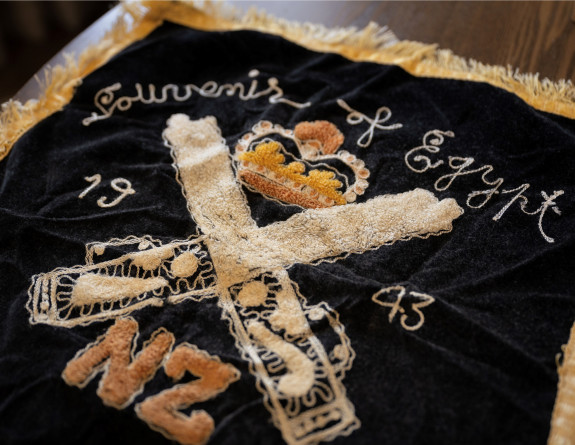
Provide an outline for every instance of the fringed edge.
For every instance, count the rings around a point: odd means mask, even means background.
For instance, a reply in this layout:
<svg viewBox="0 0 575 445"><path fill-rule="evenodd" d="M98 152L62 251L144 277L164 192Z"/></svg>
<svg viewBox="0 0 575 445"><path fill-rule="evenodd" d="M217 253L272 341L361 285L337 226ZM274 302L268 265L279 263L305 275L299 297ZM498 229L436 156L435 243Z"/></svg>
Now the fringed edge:
<svg viewBox="0 0 575 445"><path fill-rule="evenodd" d="M552 81L547 78L540 79L539 74L523 73L509 66L505 67L488 65L472 59L466 59L455 55L449 50L436 49L432 52L424 55L412 65L410 62L398 64L414 75L485 82L513 93L518 96L531 106L537 109L575 119L575 88L571 81L567 80ZM402 42L398 45L405 45L410 46L411 42ZM416 46L421 44L415 42Z"/></svg>
<svg viewBox="0 0 575 445"><path fill-rule="evenodd" d="M552 81L546 78L541 80L538 74L522 73L510 66L504 67L485 64L472 59L467 59L455 55L449 50L438 49L437 45L408 41L401 41L386 27L382 27L372 22L363 29L351 28L338 28L330 29L321 25L305 24L278 19L263 12L252 10L242 17L232 9L224 13L225 18L236 23L235 28L260 30L275 34L313 50L335 52L355 61L365 61L397 65L416 76L455 79L485 82L515 94L537 109L575 119L575 86L567 80ZM209 13L216 17L222 13L217 5L210 5Z"/></svg>
<svg viewBox="0 0 575 445"><path fill-rule="evenodd" d="M77 58L72 54L64 54L65 61L64 65L58 65L45 69L43 79L37 78L42 92L39 98L28 100L24 104L16 100L10 100L2 105L0 116L0 161L6 157L17 140L30 128L45 118L60 110L70 102L77 86L81 84L83 78L104 64L113 56L132 43L144 37L162 22L149 15L147 9L127 4L123 11L131 16L132 25L130 25L123 14L116 21L100 42L87 48Z"/></svg>
<svg viewBox="0 0 575 445"><path fill-rule="evenodd" d="M548 445L562 445L575 444L575 343L575 323L571 329L569 341L564 347L563 362L558 371L559 377L557 397L556 398L551 421L551 429L548 441Z"/></svg>
<svg viewBox="0 0 575 445"><path fill-rule="evenodd" d="M22 103L12 100L2 105L0 116L0 161L4 158L21 135L37 123L68 104L81 80L129 45L146 36L165 20L207 31L254 30L277 35L314 51L337 53L352 60L397 65L416 76L421 76L486 82L515 94L534 108L570 118L575 118L575 88L570 81L561 80L557 82L546 79L540 80L538 74L522 74L510 67L493 66L456 56L451 51L438 49L436 45L407 41L399 41L388 28L371 23L359 31L356 27L342 28L328 28L322 25L286 21L253 9L244 14L232 6L208 1L147 1L122 4L123 11L129 15L132 23L128 23L123 14L100 42L86 49L77 60L71 55L67 55L65 65L47 69L42 83L43 93L38 99Z"/></svg>

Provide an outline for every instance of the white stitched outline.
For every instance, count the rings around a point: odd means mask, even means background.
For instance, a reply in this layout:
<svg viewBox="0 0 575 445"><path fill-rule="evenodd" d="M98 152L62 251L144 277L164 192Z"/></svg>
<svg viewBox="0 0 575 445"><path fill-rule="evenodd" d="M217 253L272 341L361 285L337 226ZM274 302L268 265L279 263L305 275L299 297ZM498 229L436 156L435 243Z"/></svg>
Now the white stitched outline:
<svg viewBox="0 0 575 445"><path fill-rule="evenodd" d="M405 155L404 160L407 167L412 171L418 173L423 173L430 169L433 169L443 164L444 160L439 160L433 164L429 157L418 154L413 157L413 161L418 162L422 162L424 163L423 167L418 168L411 163L410 158L413 154L421 150L431 153L438 153L440 150L439 146L443 144L445 136L453 138L455 134L451 131L441 131L436 129L427 132L424 136L421 145L410 150ZM433 139L429 140L428 139L433 136Z"/></svg>
<svg viewBox="0 0 575 445"><path fill-rule="evenodd" d="M564 190L554 191L550 197L545 191L541 191L541 194L544 200L539 208L532 212L527 210L526 207L528 200L523 194L530 186L529 184L524 184L512 190L503 190L502 193L511 193L517 191L518 192L509 203L500 210L493 218L494 221L498 221L512 204L519 199L521 199L520 210L527 215L535 215L539 214L538 223L538 227L543 238L550 243L554 243L555 239L550 237L543 232L542 221L547 209L551 208L557 215L561 215L561 211L557 206L555 199L564 194Z"/></svg>
<svg viewBox="0 0 575 445"><path fill-rule="evenodd" d="M216 277L207 253L202 247L205 237L192 236L186 240L175 240L167 244L147 236L141 237L130 236L124 239L115 238L105 243L99 242L86 244L85 265L68 268L58 268L51 272L34 276L32 285L29 290L30 298L27 308L31 315L31 323L42 323L69 328L79 325L86 325L95 321L106 320L119 317L148 306L162 307L167 304L178 304L187 299L198 301L215 296L215 285ZM127 282L126 278L139 278L149 283L155 280L158 285L162 276L166 282L162 287L155 286L135 297L124 292L120 299L113 298L114 288L121 288L110 281L109 277L117 277L116 283ZM80 294L73 292L79 280L88 275L102 277L108 294L106 299L97 286L91 293L87 288ZM192 256L197 257L196 269L189 269L189 275L181 274L182 268L174 268L179 258ZM108 250L126 252L107 259L98 259ZM86 304L90 298L92 304Z"/></svg>
<svg viewBox="0 0 575 445"><path fill-rule="evenodd" d="M554 239L545 234L542 225L543 217L549 207L556 214L561 216L561 212L557 206L555 199L564 194L563 190L556 191L550 196L544 191L540 192L543 198L541 206L537 210L530 212L526 208L529 199L522 194L530 188L530 184L526 183L516 188L498 191L505 181L502 177L491 181L486 177L495 170L492 165L486 165L473 170L464 170L474 163L475 159L471 157L458 157L448 156L448 165L455 173L446 174L438 178L434 184L435 191L446 191L457 177L482 172L481 180L484 184L492 187L486 190L469 192L465 205L471 208L482 208L495 194L508 194L517 192L513 197L492 219L497 222L515 201L521 200L520 208L522 212L528 215L539 215L538 227L543 238L550 243L554 243ZM412 171L416 173L424 173L430 169L434 169L444 164L443 160L432 161L429 157L419 154L418 151L425 151L429 153L440 153L440 146L444 141L444 136L454 137L454 133L450 131L431 130L424 135L422 145L409 150L404 157L405 164ZM484 199L478 204L473 204L471 200L484 194ZM421 168L413 163L422 163ZM434 139L428 140L432 135Z"/></svg>
<svg viewBox="0 0 575 445"><path fill-rule="evenodd" d="M443 191L449 188L457 176L463 176L484 171L481 177L482 182L487 185L492 185L496 187L482 191L474 191L468 194L468 198L466 204L471 208L481 208L489 201L494 194L499 194L498 189L504 182L503 178L498 178L494 181L490 181L485 177L493 171L493 165L485 165L477 169L464 171L465 169L473 164L475 160L471 157L455 157L449 156L448 161L448 166L457 172L448 174L438 178L434 185L435 189L438 191ZM479 205L472 205L471 201L475 196L485 195L485 199ZM447 180L447 184L444 186L439 186L440 182L446 180Z"/></svg>
<svg viewBox="0 0 575 445"><path fill-rule="evenodd" d="M272 77L267 80L268 89L257 91L259 85L257 79L252 80L247 93L244 84L237 82L233 84L228 83L219 85L216 81L207 81L200 87L193 84L180 85L172 84L165 85L161 88L159 98L156 93L156 86L148 83L148 98L144 96L143 86L139 83L135 83L136 96L122 96L115 99L115 93L122 88L122 84L118 82L99 90L94 97L94 105L103 114L92 113L90 117L83 119L82 124L87 127L93 122L106 119L112 116L116 110L123 111L129 110L134 103L140 102L144 104L161 103L168 101L170 95L175 102L183 102L189 99L195 92L201 96L208 98L217 98L223 95L230 96L237 95L241 101L253 100L265 96L269 96L268 102L274 104L282 103L298 109L309 107L312 102L300 103L284 98L284 93L277 78ZM261 73L256 69L252 69L248 75L251 79L256 77Z"/></svg>
<svg viewBox="0 0 575 445"><path fill-rule="evenodd" d="M111 181L111 187L120 193L120 195L110 203L106 203L108 197L104 196L100 197L97 202L98 206L105 208L113 207L120 203L126 196L131 195L137 193L132 187L132 185L130 181L124 178L116 178ZM125 187L121 187L122 184Z"/></svg>
<svg viewBox="0 0 575 445"><path fill-rule="evenodd" d="M528 199L522 194L530 188L530 184L523 184L516 188L508 190L502 190L501 194L505 194L512 193L518 191L518 192L499 212L492 218L494 221L498 221L512 204L518 199L522 199L522 206L526 205Z"/></svg>
<svg viewBox="0 0 575 445"><path fill-rule="evenodd" d="M101 196L97 201L97 205L100 207L105 208L113 207L119 204L125 197L136 193L130 181L124 178L119 177L112 180L110 186L116 191L121 194L109 203L105 202L109 199L105 196ZM89 192L97 187L101 182L102 177L99 173L92 176L83 178L89 182L93 183L83 191L78 197L79 199L83 199Z"/></svg>
<svg viewBox="0 0 575 445"><path fill-rule="evenodd" d="M420 309L427 306L431 305L435 300L432 296L417 292L409 292L409 295L424 300L418 303L412 303L411 308L419 317L419 321L414 325L407 324L408 316L401 304L406 292L405 287L400 285L383 288L372 296L372 301L384 307L390 307L391 310L388 316L389 324L393 321L398 312L402 314L400 318L400 324L405 330L412 331L420 329L423 325L425 321L425 317ZM399 291L396 301L392 303L379 300L378 297L383 294L389 294L393 291Z"/></svg>
<svg viewBox="0 0 575 445"><path fill-rule="evenodd" d="M547 242L553 243L554 239L546 235L543 230L542 225L542 220L546 211L550 207L557 215L561 215L561 212L554 201L554 199L566 193L562 190L555 191L550 197L543 191L540 192L545 201L543 202L538 210L531 214L539 214L538 226L542 235Z"/></svg>
<svg viewBox="0 0 575 445"><path fill-rule="evenodd" d="M392 130L402 128L403 125L399 123L386 126L381 125L390 119L392 113L388 107L382 106L376 111L376 115L374 119L370 118L366 115L358 111L353 109L342 99L338 99L337 104L348 112L346 120L350 125L357 125L365 121L370 125L368 129L357 141L357 145L364 148L368 147L371 143L376 128L382 130ZM386 113L384 117L380 115L385 112Z"/></svg>
<svg viewBox="0 0 575 445"><path fill-rule="evenodd" d="M181 301L169 298L176 292L198 301L215 295L243 358L247 360L274 423L290 445L309 445L347 435L360 426L342 381L355 356L344 327L335 311L324 303L309 307L288 274L288 268L294 264L311 264L373 249L402 240L441 234L452 231L452 221L462 215L462 210L453 199L438 200L433 193L419 189L393 195L378 196L360 204L349 204L321 209L307 209L283 221L260 227L252 217L248 203L234 172L228 147L215 118L211 116L193 121L186 115L177 114L170 117L163 135L166 145L171 148L178 179L192 217L202 235L187 242L155 245L146 239L128 238L126 248L137 245L139 252L130 251L110 260L106 242L87 246L87 261L102 255L102 261L90 265L53 271L33 277L28 307L31 323L44 323L70 327L129 313L146 305L160 306ZM323 333L334 337L334 341L325 342L334 348L330 351L314 333L313 321L328 320L332 329ZM309 382L302 387L288 375L305 375ZM202 271L214 276L213 280L202 280ZM204 267L200 260L202 255L210 257ZM101 277L102 285L88 286Z"/></svg>
<svg viewBox="0 0 575 445"><path fill-rule="evenodd" d="M243 135L238 141L235 148L236 153L234 157L237 163L238 169L241 169L241 164L238 159L240 154L250 150L251 147L265 141L271 137L279 135L294 142L302 160L311 168L316 168L321 167L333 171L338 174L338 179L343 180L345 187L343 195L347 202L353 202L357 199L357 195L363 195L366 189L369 185L367 179L370 173L362 160L345 150L339 150L334 153L328 154L323 154L319 151L295 136L293 130L284 128L278 124L273 124L268 121L260 121L253 126L250 132ZM346 175L342 174L339 170L323 162L328 160L336 160L340 161L348 167L353 173L355 177L355 181L350 184ZM287 204L270 196L270 199L283 205ZM283 153L288 159L294 156L284 150ZM245 186L254 191L259 192L244 181L243 182ZM318 163L312 166L304 161L317 161Z"/></svg>
<svg viewBox="0 0 575 445"><path fill-rule="evenodd" d="M79 199L83 199L89 192L100 184L101 180L101 175L99 174L95 174L95 175L83 178L88 182L92 182L92 184L85 189L78 197Z"/></svg>
<svg viewBox="0 0 575 445"><path fill-rule="evenodd" d="M487 190L469 192L466 202L466 205L471 208L482 208L494 195L499 193L498 190L504 182L503 178L498 178L493 181L487 180L487 175L493 172L494 169L492 165L485 165L479 168L472 170L464 170L475 162L475 159L471 157L460 157L448 156L448 166L456 172L439 177L434 184L435 191L446 191L457 177L482 172L481 179L483 183L490 186L495 186ZM423 144L408 151L404 158L406 166L412 171L418 173L423 173L430 169L434 169L444 164L444 160L439 160L433 163L429 157L416 153L422 150L431 153L438 153L440 150L440 146L445 140L444 136L454 137L454 133L450 131L431 130L426 133L423 138ZM485 196L482 202L473 205L472 200L481 195ZM415 166L412 161L422 163L422 167ZM433 136L433 139L427 140Z"/></svg>

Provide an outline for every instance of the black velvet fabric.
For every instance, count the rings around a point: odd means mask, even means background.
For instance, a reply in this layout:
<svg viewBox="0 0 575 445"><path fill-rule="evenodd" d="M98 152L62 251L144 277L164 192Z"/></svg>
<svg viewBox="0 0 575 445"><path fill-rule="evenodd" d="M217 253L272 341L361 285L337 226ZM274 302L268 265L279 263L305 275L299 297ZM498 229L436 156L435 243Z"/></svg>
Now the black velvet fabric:
<svg viewBox="0 0 575 445"><path fill-rule="evenodd" d="M357 201L423 188L441 198L454 198L466 213L454 221L452 232L423 239L416 238L330 262L293 265L288 273L310 305L325 301L338 312L357 357L342 382L362 426L349 435L333 439L334 444L546 444L557 387L556 355L567 341L575 317L574 270L575 123L569 119L535 110L513 94L483 83L414 77L397 67L367 63L355 63L337 55L312 52L275 36L250 31L202 32L167 23L139 42L135 43L83 80L70 104L24 134L0 167L0 442L7 444L158 444L171 442L137 417L132 404L122 411L104 405L96 393L100 374L83 389L67 385L60 376L69 360L113 325L113 319L70 328L30 323L26 307L33 275L85 263L86 243L146 234L165 242L184 239L196 232L161 133L173 113L185 113L193 119L214 115L230 149L254 124L264 119L291 129L301 121L330 120L345 134L344 149L360 157L370 170L369 187ZM242 378L216 397L187 409L205 409L216 421L210 444L284 444L280 431L272 423L247 362L241 358L215 299L145 308L131 314L140 326L139 347L160 326L175 334L176 343L189 342L239 369ZM284 103L269 103L270 95L242 102L237 95L210 98L195 94L186 101L134 105L85 127L81 122L95 112L94 95L103 88L121 82L115 97L135 95L135 83L156 85L252 82L248 73L256 68L261 91L270 77L276 77L286 99L312 105L298 109ZM419 330L409 331L402 327L399 314L390 322L390 308L375 304L371 297L381 289L397 285L432 296L436 302L422 309L426 321ZM437 179L456 171L448 166L449 157L474 157L470 170L492 165L487 181L505 180L499 190L480 209L465 205L470 193L490 189L480 178L486 171L456 177L446 190L435 189ZM386 124L402 123L401 129L375 130L370 147L362 148L356 143L370 124L350 125L337 98L373 118L381 105L393 112ZM430 130L452 131L436 153L418 152L441 164L420 174L408 168L404 157ZM282 205L244 188L254 218L261 227L302 211L299 207ZM97 206L100 196L116 197L109 181L119 177L128 179L137 192L110 209ZM160 369L134 403L175 385ZM565 192L554 200L560 215L548 204L538 227L540 214L528 215L541 207L547 197L560 190ZM89 184L83 178L99 173L103 182L82 199L77 197ZM511 201L523 184L531 185L522 195L495 222L494 217ZM419 317L404 299L408 323L414 324Z"/></svg>

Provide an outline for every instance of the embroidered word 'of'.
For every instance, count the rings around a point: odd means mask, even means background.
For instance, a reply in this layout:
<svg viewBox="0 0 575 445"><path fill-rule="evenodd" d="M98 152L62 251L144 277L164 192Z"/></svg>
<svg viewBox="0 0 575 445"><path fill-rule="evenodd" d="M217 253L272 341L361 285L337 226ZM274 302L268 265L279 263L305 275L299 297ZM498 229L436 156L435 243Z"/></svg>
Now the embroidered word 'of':
<svg viewBox="0 0 575 445"><path fill-rule="evenodd" d="M187 101L195 92L205 98L217 98L223 95L230 96L236 95L243 101L252 100L269 95L269 102L273 104L282 103L299 109L311 106L311 102L301 103L295 102L285 98L284 93L277 78L272 77L267 80L267 88L258 92L259 83L255 78L261 73L256 69L250 71L248 75L252 80L247 92L245 85L239 82L233 83L219 84L211 79L199 87L193 84L189 84L181 86L174 84L163 85L158 96L156 86L152 84L147 85L148 94L145 98L144 87L139 83L135 84L136 96L123 96L116 98L115 93L123 87L119 82L104 88L97 92L94 98L94 104L102 114L94 112L82 121L84 126L88 126L93 122L106 119L112 116L116 110L123 111L129 110L134 103L150 104L155 103L164 103L171 99L177 102Z"/></svg>
<svg viewBox="0 0 575 445"><path fill-rule="evenodd" d="M376 111L376 115L374 119L370 118L366 115L358 111L351 108L346 102L341 99L337 99L337 104L348 112L346 121L351 125L357 125L365 121L370 125L367 131L361 135L357 142L358 146L365 148L371 144L374 134L376 128L382 130L392 130L402 128L403 125L399 123L386 126L380 125L391 119L391 111L388 107L382 106ZM382 113L386 114L381 118Z"/></svg>
<svg viewBox="0 0 575 445"><path fill-rule="evenodd" d="M136 193L130 181L124 178L119 177L112 180L110 184L111 188L120 193L113 201L107 202L108 197L104 196L100 197L97 202L98 206L104 208L113 207L120 203L125 197ZM100 174L95 174L95 175L83 178L88 182L93 183L85 189L78 197L79 199L83 199L88 193L99 185L102 178Z"/></svg>
<svg viewBox="0 0 575 445"><path fill-rule="evenodd" d="M520 201L520 210L527 215L539 215L538 222L538 227L543 238L550 243L556 241L544 232L542 224L546 211L550 209L558 215L562 215L554 199L564 194L563 190L554 191L550 196L544 191L540 191L543 200L539 208L533 211L527 210L528 198L523 195L531 186L527 183L512 189L500 189L504 182L504 178L498 178L491 180L486 177L494 171L493 165L486 165L473 169L468 169L476 160L472 157L461 157L449 156L447 164L454 173L449 173L438 178L434 185L435 190L444 191L448 189L457 177L461 177L481 172L481 180L489 189L469 192L466 205L471 208L482 208L496 194L515 194L512 199L491 219L498 221L515 201ZM446 136L452 138L455 134L450 131L430 130L424 136L421 145L409 150L405 156L405 164L412 171L416 173L423 173L444 164L444 160L438 160L434 162L427 156L421 153L430 153L434 154L440 152L440 147L444 141Z"/></svg>
<svg viewBox="0 0 575 445"><path fill-rule="evenodd" d="M405 309L402 305L406 292L405 287L399 285L382 289L372 296L372 301L382 306L392 308L388 316L389 323L392 323L398 312L402 314L400 318L400 324L405 330L414 331L422 327L425 321L425 317L420 309L430 305L436 300L431 296L417 292L409 292L409 296L420 300L422 301L411 303L411 310L416 313L419 319L416 324L408 324L407 321L409 317L406 313ZM395 292L399 292L395 301L393 302L388 302L379 298L383 295L389 295Z"/></svg>

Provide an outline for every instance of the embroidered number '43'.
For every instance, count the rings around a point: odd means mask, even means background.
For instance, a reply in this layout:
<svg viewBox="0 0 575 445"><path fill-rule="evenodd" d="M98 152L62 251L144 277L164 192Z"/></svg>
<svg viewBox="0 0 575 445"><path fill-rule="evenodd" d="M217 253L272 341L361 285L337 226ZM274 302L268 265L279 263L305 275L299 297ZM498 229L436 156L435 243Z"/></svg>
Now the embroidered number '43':
<svg viewBox="0 0 575 445"><path fill-rule="evenodd" d="M388 318L391 324L398 312L402 314L400 320L401 325L405 330L414 331L422 327L425 321L425 319L421 309L432 304L435 300L434 298L426 294L415 292L410 292L409 295L418 299L419 301L411 304L411 308L417 315L419 319L416 324L407 324L408 315L405 313L405 309L402 305L402 301L406 293L405 287L397 285L382 289L372 296L372 300L376 303L382 306L391 308ZM398 291L397 299L393 302L382 301L379 297L390 294L395 291Z"/></svg>

